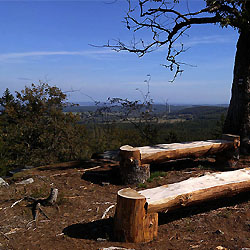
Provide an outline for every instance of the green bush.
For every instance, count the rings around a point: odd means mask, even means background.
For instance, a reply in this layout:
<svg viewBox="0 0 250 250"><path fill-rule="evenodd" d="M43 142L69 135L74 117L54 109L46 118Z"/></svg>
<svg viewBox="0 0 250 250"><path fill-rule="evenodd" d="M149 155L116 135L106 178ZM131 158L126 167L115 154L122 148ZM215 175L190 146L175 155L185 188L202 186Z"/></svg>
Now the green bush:
<svg viewBox="0 0 250 250"><path fill-rule="evenodd" d="M0 146L1 160L7 161L7 166L16 165L32 165L37 166L51 163L85 158L89 156L89 150L86 141L88 140L85 127L78 124L79 117L71 113L64 113L63 108L69 105L66 101L66 96L59 88L50 86L46 83L41 82L37 85L33 84L20 92L16 92L14 97L7 88L0 101L2 108L0 112L0 131L2 132L0 138ZM0 166L2 170L7 167Z"/></svg>

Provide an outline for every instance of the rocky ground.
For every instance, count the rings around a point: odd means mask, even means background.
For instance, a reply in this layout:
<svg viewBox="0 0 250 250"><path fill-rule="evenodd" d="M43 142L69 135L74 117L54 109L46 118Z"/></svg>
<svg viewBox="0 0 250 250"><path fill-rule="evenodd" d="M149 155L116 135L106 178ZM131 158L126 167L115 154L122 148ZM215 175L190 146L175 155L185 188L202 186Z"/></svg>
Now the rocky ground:
<svg viewBox="0 0 250 250"><path fill-rule="evenodd" d="M85 249L92 250L110 247L120 247L139 250L152 249L162 250L171 249L239 249L250 248L250 192L235 197L219 200L194 207L184 208L174 212L159 214L159 223L158 238L150 243L127 243L115 242L112 237L112 220L115 209L117 191L126 186L120 185L117 177L118 163L114 161L104 160L91 160L77 165L68 163L30 169L16 174L6 180L9 186L0 186L0 249ZM190 177L202 175L206 172L218 171L212 161L203 161L199 160L193 161L172 162L151 167L152 171L165 171L165 175L157 177L143 185L131 186L137 190L180 181ZM59 194L56 205L41 208L48 217L40 213L35 223L33 219L31 201L23 198L27 197L40 198L48 197L51 187L59 188ZM250 157L245 157L240 160L237 168L250 167ZM34 179L28 184L19 183L30 178ZM90 168L96 169L85 171Z"/></svg>

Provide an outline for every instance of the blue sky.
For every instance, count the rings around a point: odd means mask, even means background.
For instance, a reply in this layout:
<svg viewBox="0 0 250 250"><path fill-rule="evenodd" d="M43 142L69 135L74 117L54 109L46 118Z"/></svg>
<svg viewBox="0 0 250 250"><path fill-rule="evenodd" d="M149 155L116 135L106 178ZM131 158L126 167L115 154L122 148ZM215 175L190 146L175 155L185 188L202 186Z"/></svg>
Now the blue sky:
<svg viewBox="0 0 250 250"><path fill-rule="evenodd" d="M0 1L0 96L8 86L12 92L23 89L25 85L36 83L40 80L48 82L59 87L64 91L73 90L78 90L69 94L69 100L78 102L91 101L89 96L95 100L103 101L110 97L119 97L133 99L140 99L141 95L136 89L146 92L145 81L147 74L151 75L150 89L151 95L155 102L161 102L195 104L223 104L229 102L231 89L233 66L238 33L231 28L222 29L214 25L197 25L188 31L189 36L184 41L186 46L191 48L179 59L198 67L185 67L184 73L173 83L169 83L173 75L160 64L165 63L166 48L162 48L141 58L133 54L123 52L117 53L109 49L92 47L88 44L103 45L109 40L118 39L129 42L134 34L128 31L122 22L127 8L127 1L119 0L110 5L111 0L77 1L56 1ZM197 8L205 1L201 0L189 0L191 6ZM147 33L143 33L146 39L150 38Z"/></svg>

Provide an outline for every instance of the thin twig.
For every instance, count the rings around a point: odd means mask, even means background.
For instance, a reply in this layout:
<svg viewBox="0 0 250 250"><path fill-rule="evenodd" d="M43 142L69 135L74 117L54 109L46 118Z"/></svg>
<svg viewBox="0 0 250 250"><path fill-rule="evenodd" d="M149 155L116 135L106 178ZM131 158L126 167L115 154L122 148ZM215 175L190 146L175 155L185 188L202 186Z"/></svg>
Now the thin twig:
<svg viewBox="0 0 250 250"><path fill-rule="evenodd" d="M10 238L6 235L4 233L0 232L7 240L10 240Z"/></svg>
<svg viewBox="0 0 250 250"><path fill-rule="evenodd" d="M10 207L12 208L17 204L24 200L26 198L23 198L13 203Z"/></svg>

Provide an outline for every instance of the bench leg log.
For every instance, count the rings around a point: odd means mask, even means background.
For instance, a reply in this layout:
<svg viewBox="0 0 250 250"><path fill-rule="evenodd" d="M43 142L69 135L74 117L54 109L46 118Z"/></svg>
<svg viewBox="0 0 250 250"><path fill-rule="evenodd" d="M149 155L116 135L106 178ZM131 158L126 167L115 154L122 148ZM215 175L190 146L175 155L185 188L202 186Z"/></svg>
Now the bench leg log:
<svg viewBox="0 0 250 250"><path fill-rule="evenodd" d="M144 183L149 177L150 179L150 166L151 165L147 164L140 165L137 160L132 160L132 159L125 162L122 163L124 164L120 164L120 172L121 180L123 184L133 184Z"/></svg>
<svg viewBox="0 0 250 250"><path fill-rule="evenodd" d="M223 140L233 141L233 146L229 149L222 152L217 153L215 158L216 160L216 164L219 166L231 167L235 167L238 163L239 159L239 151L240 141L240 137L238 136L227 134L223 134L222 137Z"/></svg>
<svg viewBox="0 0 250 250"><path fill-rule="evenodd" d="M215 156L216 164L219 167L233 167L237 166L237 165L239 161L239 150L237 147L236 149L232 149L222 153L220 153Z"/></svg>
<svg viewBox="0 0 250 250"><path fill-rule="evenodd" d="M151 241L157 237L158 225L158 213L147 213L147 205L146 198L138 193L134 190L127 188L128 189L123 189L118 192L117 200L117 204L116 211L114 219L114 236L115 240L125 242L147 242Z"/></svg>
<svg viewBox="0 0 250 250"><path fill-rule="evenodd" d="M144 183L149 177L150 179L150 165L148 164L141 164L141 158L140 151L136 150L129 146L123 146L123 150L120 153L121 160L120 161L120 172L121 180L123 184L133 184Z"/></svg>

